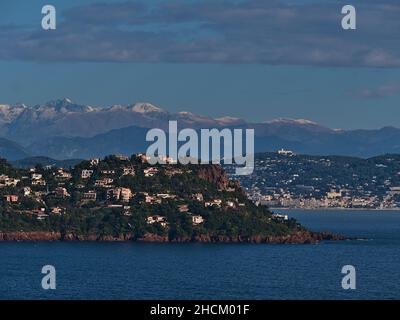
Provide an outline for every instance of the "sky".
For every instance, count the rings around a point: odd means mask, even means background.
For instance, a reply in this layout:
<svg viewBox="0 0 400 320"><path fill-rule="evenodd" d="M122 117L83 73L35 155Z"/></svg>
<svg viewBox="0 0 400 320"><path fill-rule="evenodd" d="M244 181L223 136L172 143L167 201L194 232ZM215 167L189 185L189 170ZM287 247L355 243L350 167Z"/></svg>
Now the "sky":
<svg viewBox="0 0 400 320"><path fill-rule="evenodd" d="M80 103L99 106L151 102L171 112L185 111L217 117L228 115L259 122L281 117L309 119L330 127L348 129L390 126L400 127L400 2L392 0L313 1L243 0L149 0L145 1L47 0L2 0L0 4L0 104L24 103L29 105L43 103L49 100L66 97ZM357 8L357 30L343 30L341 26L341 7L349 2ZM44 4L53 4L57 11L57 29L45 31L41 27L41 9Z"/></svg>

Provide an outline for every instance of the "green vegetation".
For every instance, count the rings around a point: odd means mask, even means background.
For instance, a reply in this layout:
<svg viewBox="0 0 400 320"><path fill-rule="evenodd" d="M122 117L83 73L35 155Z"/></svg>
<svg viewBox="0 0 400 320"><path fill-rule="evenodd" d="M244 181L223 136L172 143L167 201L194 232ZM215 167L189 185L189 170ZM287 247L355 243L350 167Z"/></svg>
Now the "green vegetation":
<svg viewBox="0 0 400 320"><path fill-rule="evenodd" d="M151 234L170 239L191 239L204 236L212 237L247 238L255 236L273 236L290 234L303 228L294 220L282 221L276 219L266 207L258 206L249 201L237 182L229 180L219 166L209 165L192 165L186 166L171 164L150 166L143 157L134 155L130 159L116 156L109 156L100 161L82 161L70 170L38 165L29 169L15 169L4 160L0 160L0 194L2 201L0 212L0 232L31 231L47 231L58 232L63 235L72 234L79 236L108 236L117 237L129 235L133 240Z"/></svg>

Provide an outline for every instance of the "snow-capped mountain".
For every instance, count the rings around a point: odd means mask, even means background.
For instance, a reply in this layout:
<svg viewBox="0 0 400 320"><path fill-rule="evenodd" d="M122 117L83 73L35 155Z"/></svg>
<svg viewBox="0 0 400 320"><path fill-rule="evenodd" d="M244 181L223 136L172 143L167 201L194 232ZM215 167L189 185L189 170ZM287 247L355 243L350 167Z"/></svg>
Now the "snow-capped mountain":
<svg viewBox="0 0 400 320"><path fill-rule="evenodd" d="M22 104L12 105L4 104L0 105L0 137L9 140L3 140L4 149L0 148L0 157L9 154L13 157L25 154L47 156L58 159L75 158L83 158L96 155L101 156L113 153L130 153L144 151L146 131L151 128L168 129L168 120L176 120L180 128L192 128L196 130L204 128L228 128L255 129L255 152L270 151L282 148L287 148L299 153L316 154L330 154L364 156L370 156L386 153L400 153L400 129L390 127L377 130L346 130L330 129L310 120L281 118L253 124L231 116L214 118L186 111L171 113L153 104L144 102L125 105L113 105L106 108L75 103L68 98L50 101L42 105L28 106Z"/></svg>
<svg viewBox="0 0 400 320"><path fill-rule="evenodd" d="M89 137L104 133L111 130L134 126L145 128L152 128L156 127L167 129L169 120L177 120L180 126L196 128L219 127L225 125L244 124L244 121L229 117L218 119L186 112L171 113L151 103L141 102L128 105L114 105L105 108L80 104L74 102L69 98L50 101L44 104L32 106L18 105L13 106L5 105L0 105L0 134L6 137L11 138L25 145L41 139L55 136L78 137Z"/></svg>
<svg viewBox="0 0 400 320"><path fill-rule="evenodd" d="M272 120L266 121L263 123L274 124L289 124L306 125L318 125L316 122L305 119L300 119L282 118L277 118Z"/></svg>
<svg viewBox="0 0 400 320"><path fill-rule="evenodd" d="M0 123L10 123L14 121L26 108L28 107L22 104L14 105L13 106L5 104L0 104Z"/></svg>
<svg viewBox="0 0 400 320"><path fill-rule="evenodd" d="M131 111L143 114L156 113L167 113L165 110L161 109L161 108L149 103L140 102L135 104L131 107Z"/></svg>

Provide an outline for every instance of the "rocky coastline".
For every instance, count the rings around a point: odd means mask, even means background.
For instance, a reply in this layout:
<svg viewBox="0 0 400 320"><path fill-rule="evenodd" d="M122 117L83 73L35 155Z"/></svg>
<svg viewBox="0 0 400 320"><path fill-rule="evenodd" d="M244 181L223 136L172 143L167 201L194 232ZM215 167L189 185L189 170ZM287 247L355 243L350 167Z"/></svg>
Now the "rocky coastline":
<svg viewBox="0 0 400 320"><path fill-rule="evenodd" d="M327 232L322 232L299 231L292 234L279 236L276 235L272 236L230 237L225 236L203 235L192 237L182 237L171 239L166 236L162 236L155 234L147 233L142 237L137 237L133 234L125 234L117 236L107 235L98 235L94 234L88 235L79 235L71 233L63 234L59 232L31 231L33 232L18 231L20 232L0 232L0 242L28 242L51 241L86 241L109 242L125 242L130 241L160 243L236 243L275 244L316 244L322 241L332 241L355 240L354 238L347 237Z"/></svg>

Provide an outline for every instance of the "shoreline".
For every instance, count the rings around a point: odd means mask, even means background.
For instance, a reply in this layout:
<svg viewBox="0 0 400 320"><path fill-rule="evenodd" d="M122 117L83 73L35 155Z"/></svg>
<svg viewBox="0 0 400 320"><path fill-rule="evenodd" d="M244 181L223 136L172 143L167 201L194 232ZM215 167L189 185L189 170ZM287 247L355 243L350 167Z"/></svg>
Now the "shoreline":
<svg viewBox="0 0 400 320"><path fill-rule="evenodd" d="M376 212L380 211L395 212L399 212L400 214L400 208L382 208L384 209L376 208L300 208L280 207L267 207L272 211L278 210L291 211L367 211Z"/></svg>
<svg viewBox="0 0 400 320"><path fill-rule="evenodd" d="M244 237L240 236L234 237L211 235L201 235L193 237L182 237L171 239L166 236L162 236L154 234L148 233L138 239L132 234L122 234L118 236L89 234L90 235L77 235L72 233L64 234L57 232L37 231L33 232L27 231L20 231L16 232L0 232L0 242L121 242L166 243L232 243L265 244L317 244L322 241L332 241L355 240L357 239L327 232L322 232L300 231L291 234L281 235L256 235L249 237Z"/></svg>

